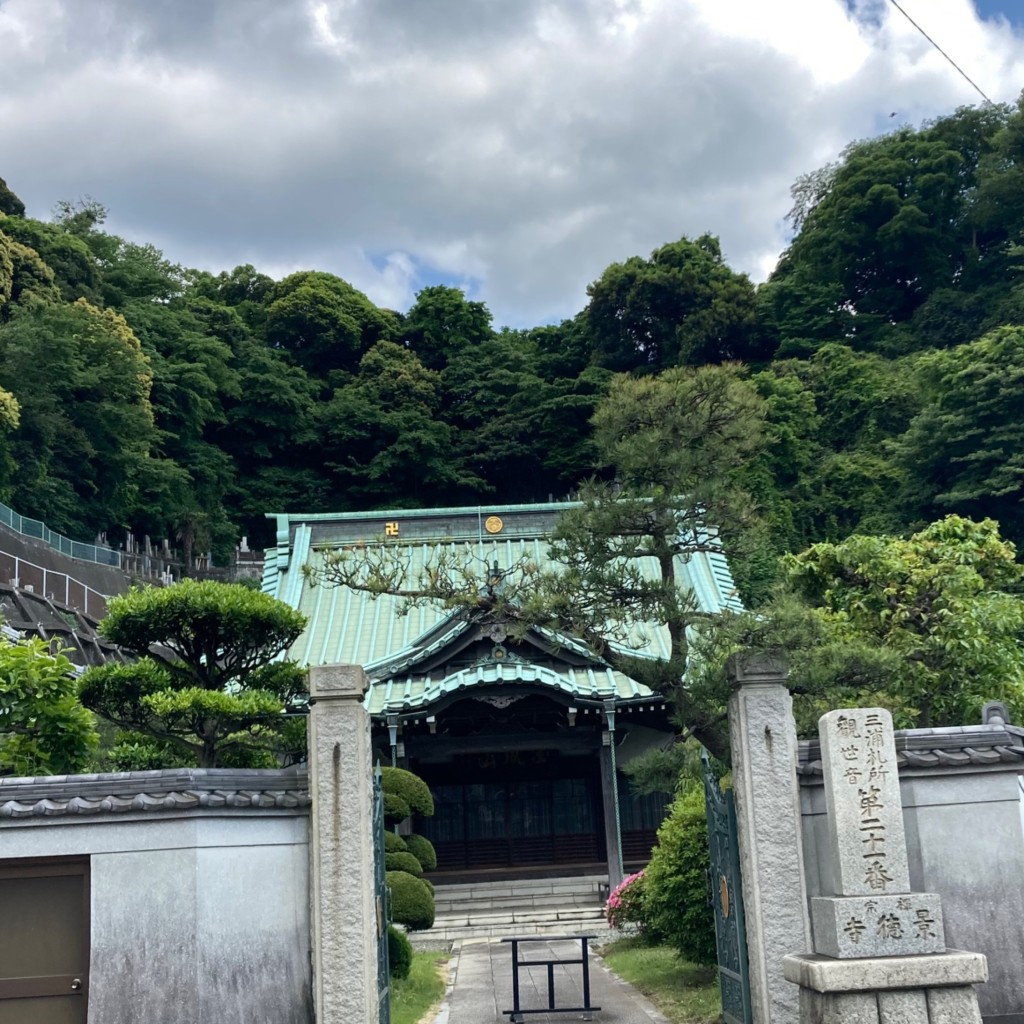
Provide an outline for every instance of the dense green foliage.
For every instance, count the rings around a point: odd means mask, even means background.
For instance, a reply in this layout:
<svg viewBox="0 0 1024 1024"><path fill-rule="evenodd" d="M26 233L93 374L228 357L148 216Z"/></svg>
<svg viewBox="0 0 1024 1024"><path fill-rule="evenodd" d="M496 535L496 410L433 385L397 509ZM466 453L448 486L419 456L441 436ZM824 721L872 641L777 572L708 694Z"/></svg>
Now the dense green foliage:
<svg viewBox="0 0 1024 1024"><path fill-rule="evenodd" d="M393 919L410 930L425 930L432 927L435 913L433 895L420 879L405 871L399 870L389 871L385 874L391 897L391 909Z"/></svg>
<svg viewBox="0 0 1024 1024"><path fill-rule="evenodd" d="M948 516L907 537L853 535L838 543L822 542L783 560L784 580L770 601L754 612L724 615L712 625L699 625L693 642L698 655L689 684L694 700L724 709L730 689L725 666L730 655L749 650L785 652L799 730L813 736L819 715L837 706L888 706L898 727L959 725L979 722L983 703L996 699L1007 702L1015 716L1024 715L1024 567L1016 559L1015 547L1001 538L995 521Z"/></svg>
<svg viewBox="0 0 1024 1024"><path fill-rule="evenodd" d="M0 498L77 536L123 528L178 538L185 549L224 549L244 531L255 542L270 540L263 512L541 500L585 489L586 507L564 522L556 541L568 573L545 582L544 605L522 611L588 641L612 663L675 699L682 723L722 757L726 752L715 685L679 687L700 616L680 598L666 559L724 545L747 606L763 607L781 580L821 611L815 621L784 610L738 629L787 636L815 667L808 677L874 692L884 656L904 652L915 674L890 687L894 710L928 721L971 714L999 671L1005 680L1018 581L949 577L942 616L967 615L993 664L971 661L972 637L959 638L945 668L892 628L850 616L897 566L920 555L887 538L905 538L943 516L998 520L1002 539L1023 542L1021 401L1024 376L1024 101L1014 106L968 107L930 123L851 144L837 162L802 176L793 187L792 241L769 280L759 287L731 268L715 237L683 238L611 266L590 286L586 308L559 325L496 331L486 306L445 285L426 287L406 314L384 310L333 274L304 270L276 282L249 265L215 275L174 266L154 247L107 234L101 205L61 203L51 222L31 219L6 183L0 189ZM661 621L673 638L669 658L630 664L605 628L612 607L619 623ZM824 581L830 559L866 567L859 593L844 594ZM647 583L624 567L643 554L657 556L666 571ZM911 608L928 586L913 570L892 599ZM983 525L967 524L956 539L970 563ZM959 704L946 693L955 672L975 673ZM837 624L845 625L846 669L835 672ZM797 574L778 557L814 546ZM414 807L398 792L387 795L392 818ZM713 538L695 529L694 508L719 529Z"/></svg>
<svg viewBox="0 0 1024 1024"><path fill-rule="evenodd" d="M653 941L666 943L676 950L682 959L698 964L713 964L717 961L713 912L710 906L706 871L709 857L707 827L703 792L699 789L684 790L674 801L667 817L658 831L658 840L643 878L643 894L645 918L645 932Z"/></svg>
<svg viewBox="0 0 1024 1024"><path fill-rule="evenodd" d="M431 871L437 868L437 859L436 852L431 842L423 836L416 834L411 834L403 837L408 850L415 856L420 863L424 871Z"/></svg>
<svg viewBox="0 0 1024 1024"><path fill-rule="evenodd" d="M82 703L118 727L150 739L149 747L130 735L114 757L144 757L156 746L156 760L172 752L204 768L225 764L225 757L254 767L273 762L274 752L304 747L304 732L281 713L296 706L306 689L305 673L292 663L273 661L301 634L306 618L280 601L242 586L186 580L168 587L137 589L111 601L101 627L104 637L139 658L130 664L110 663L87 671L81 681Z"/></svg>
<svg viewBox="0 0 1024 1024"><path fill-rule="evenodd" d="M388 952L390 977L396 979L404 979L408 977L412 965L413 955L413 949L411 943L405 934L393 925L388 925Z"/></svg>
<svg viewBox="0 0 1024 1024"><path fill-rule="evenodd" d="M760 540L733 554L744 598L755 605L768 595L775 555L858 533L904 533L946 513L997 517L1006 538L1023 541L1017 416L1024 331L1024 106L965 108L931 123L852 144L837 162L802 176L793 187L792 242L768 282L758 287L730 268L716 237L683 238L611 266L590 286L586 307L570 320L529 330L495 330L487 306L446 285L425 287L405 314L379 308L348 283L326 272L301 271L276 282L249 265L215 275L172 265L154 247L105 233L101 205L58 203L53 221L32 220L7 184L0 182L0 381L5 437L0 448L0 498L76 537L127 529L175 539L186 549L225 551L244 532L255 544L270 541L267 510L341 511L377 507L532 501L570 494L588 476L607 474L589 420L615 372L636 377L739 359L763 402L768 443L743 473L764 519Z"/></svg>
<svg viewBox="0 0 1024 1024"><path fill-rule="evenodd" d="M391 895L391 909L393 920L414 931L432 927L434 915L433 887L422 874L437 867L436 855L432 845L426 838L414 834L399 836L389 830L385 832L387 880ZM381 771L381 786L384 798L384 814L387 825L398 825L412 814L431 816L434 812L433 799L429 789L422 779L407 770L394 767L383 767Z"/></svg>
<svg viewBox="0 0 1024 1024"><path fill-rule="evenodd" d="M62 654L51 652L49 645L40 638L26 639L15 642L0 637L0 774L41 775L73 773L84 770L98 740L92 717L79 703L72 663Z"/></svg>
<svg viewBox="0 0 1024 1024"><path fill-rule="evenodd" d="M381 783L385 797L385 817L389 824L399 824L414 813L426 816L432 816L434 812L433 798L428 788L421 778L406 770L394 767L382 767L381 772Z"/></svg>
<svg viewBox="0 0 1024 1024"><path fill-rule="evenodd" d="M388 852L385 856L387 871L402 871L418 877L423 874L423 867L412 853L400 852Z"/></svg>

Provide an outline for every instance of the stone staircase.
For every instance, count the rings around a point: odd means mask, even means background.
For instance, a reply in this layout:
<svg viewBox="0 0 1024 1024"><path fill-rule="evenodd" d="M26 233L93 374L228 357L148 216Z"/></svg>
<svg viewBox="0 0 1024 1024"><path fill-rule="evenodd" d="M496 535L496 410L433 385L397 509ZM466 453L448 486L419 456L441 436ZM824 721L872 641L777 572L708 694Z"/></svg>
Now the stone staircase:
<svg viewBox="0 0 1024 1024"><path fill-rule="evenodd" d="M456 939L494 937L588 933L601 933L609 929L603 914L607 893L607 876L579 876L567 878L532 879L454 884L437 884L435 892L436 917L433 929L410 935L414 945L426 946Z"/></svg>

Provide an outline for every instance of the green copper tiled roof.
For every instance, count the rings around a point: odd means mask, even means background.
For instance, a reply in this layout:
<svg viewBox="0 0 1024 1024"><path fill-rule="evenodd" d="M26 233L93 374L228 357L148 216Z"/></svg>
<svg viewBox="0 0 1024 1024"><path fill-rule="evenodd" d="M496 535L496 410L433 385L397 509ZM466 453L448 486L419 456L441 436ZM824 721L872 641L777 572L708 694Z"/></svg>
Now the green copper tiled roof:
<svg viewBox="0 0 1024 1024"><path fill-rule="evenodd" d="M576 699L598 701L613 697L623 700L652 697L652 691L622 674L606 668L578 668L570 666L557 670L541 665L505 663L491 663L461 670L439 680L413 675L382 680L372 686L367 701L367 708L371 714L422 709L446 696L471 687L521 683L538 685L558 690Z"/></svg>
<svg viewBox="0 0 1024 1024"><path fill-rule="evenodd" d="M313 586L303 572L303 566L320 567L329 552L339 547L380 542L387 523L397 523L403 556L408 559L411 574L416 574L440 546L459 549L460 553L508 568L524 556L542 566L549 564L546 536L565 504L553 504L298 516L277 516L278 544L266 552L263 589L303 612L310 622L288 654L302 664L354 663L365 666L374 684L367 703L373 713L423 708L444 694L461 688L521 682L553 687L584 699L649 697L649 691L608 668L554 670L550 668L512 663L459 671L443 679L417 677L407 666L421 659L432 644L444 646L464 627L439 605L424 605L400 614L401 599L384 595L375 600L366 594L341 587ZM724 557L714 554L700 554L677 566L678 578L692 589L703 611L741 608ZM668 653L667 632L655 626L628 645L658 658ZM500 516L503 524L499 535L488 534L483 525L488 516ZM655 576L658 566L653 558L643 569Z"/></svg>

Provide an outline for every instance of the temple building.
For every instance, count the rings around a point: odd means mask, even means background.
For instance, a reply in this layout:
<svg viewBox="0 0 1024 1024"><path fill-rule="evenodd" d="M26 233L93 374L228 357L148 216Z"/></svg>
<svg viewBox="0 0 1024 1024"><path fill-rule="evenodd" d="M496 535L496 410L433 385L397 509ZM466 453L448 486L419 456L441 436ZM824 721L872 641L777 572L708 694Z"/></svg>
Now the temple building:
<svg viewBox="0 0 1024 1024"><path fill-rule="evenodd" d="M438 849L438 881L606 873L614 881L632 866L646 862L666 806L665 797L634 795L620 769L650 747L668 745L674 730L663 698L599 660L579 641L535 628L522 635L495 618L429 603L404 610L401 598L319 583L315 572L332 552L396 543L411 581L441 553L509 569L525 557L539 566L549 565L548 538L558 516L570 505L553 504L277 516L276 546L266 550L263 589L307 615L309 622L289 654L303 665L362 664L371 681L367 702L380 761L407 767L425 779L435 796L436 814L415 825ZM741 606L723 556L703 552L676 567L679 578L707 613ZM655 658L667 655L667 633L651 626L633 649ZM653 558L644 571L657 572Z"/></svg>

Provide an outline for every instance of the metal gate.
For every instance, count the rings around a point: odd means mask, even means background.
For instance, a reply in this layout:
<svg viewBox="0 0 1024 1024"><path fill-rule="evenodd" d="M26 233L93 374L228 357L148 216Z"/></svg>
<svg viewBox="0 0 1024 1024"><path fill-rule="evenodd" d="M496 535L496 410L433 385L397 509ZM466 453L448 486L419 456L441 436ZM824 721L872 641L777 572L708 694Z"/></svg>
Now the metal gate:
<svg viewBox="0 0 1024 1024"><path fill-rule="evenodd" d="M705 751L703 758L710 861L711 897L714 909L718 962L724 1024L752 1024L752 1016L736 817L732 790L722 791L719 780Z"/></svg>
<svg viewBox="0 0 1024 1024"><path fill-rule="evenodd" d="M374 776L374 810L375 902L376 908L379 1024L390 1024L390 977L388 943L388 926L390 922L390 904L386 878L386 868L384 838L385 827L383 791L381 781L382 772L378 763Z"/></svg>

